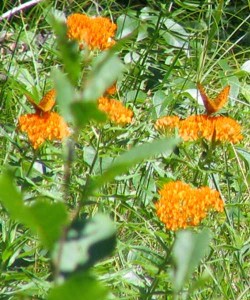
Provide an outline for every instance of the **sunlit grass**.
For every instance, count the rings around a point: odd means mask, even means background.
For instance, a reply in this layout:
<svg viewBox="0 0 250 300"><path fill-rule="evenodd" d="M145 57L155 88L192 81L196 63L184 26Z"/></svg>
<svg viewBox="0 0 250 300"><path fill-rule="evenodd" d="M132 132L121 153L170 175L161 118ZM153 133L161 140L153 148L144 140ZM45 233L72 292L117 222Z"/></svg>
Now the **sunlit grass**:
<svg viewBox="0 0 250 300"><path fill-rule="evenodd" d="M0 141L1 149L0 160L2 173L0 199L3 203L1 209L0 262L1 266L0 285L1 299L56 299L54 284L60 282L64 265L54 261L51 268L51 258L56 257L54 246L66 248L76 221L79 235L85 235L85 242L95 247L95 234L88 235L81 226L100 213L111 217L116 227L116 247L104 258L105 246L98 248L101 260L90 263L91 268L75 275L75 270L68 273L88 281L92 293L89 299L177 299L249 299L249 197L250 139L249 114L250 110L249 79L249 43L246 38L249 33L249 7L247 1L237 4L222 1L212 4L208 1L177 1L169 3L165 1L124 2L106 1L56 1L40 3L8 19L1 21L0 86ZM165 183L180 180L196 188L206 186L218 190L225 205L224 213L211 213L196 227L182 231L167 230L156 214L155 203L159 198L158 192ZM234 119L242 126L243 139L234 144L215 142L215 138L184 142L178 139L178 127L166 132L156 131L155 121L164 116L177 116L183 120L194 114L206 114L202 101L197 101L197 82L201 82L212 99L227 85L231 86L228 100L217 114ZM38 101L50 88L56 88L59 98L55 110L63 116L71 128L71 137L64 141L46 141L40 149L34 150L26 135L18 130L18 117L34 111L24 95L29 93ZM61 20L76 12L110 18L118 27L116 35L117 45L106 56L98 51L79 50L76 43L65 41L62 28L51 17L51 13ZM98 110L95 102L115 80L118 93L108 97L121 101L133 114L131 121L116 124L116 118L110 119ZM25 207L21 214L16 210L12 196L18 197L20 190ZM10 10L16 3L3 2L0 7L0 14ZM108 235L109 229L102 228L97 216L96 228ZM17 190L6 195L4 190L9 191L15 186ZM78 255L72 250L72 262ZM11 181L4 170L10 170ZM78 295L74 295L75 299L80 299L81 288Z"/></svg>

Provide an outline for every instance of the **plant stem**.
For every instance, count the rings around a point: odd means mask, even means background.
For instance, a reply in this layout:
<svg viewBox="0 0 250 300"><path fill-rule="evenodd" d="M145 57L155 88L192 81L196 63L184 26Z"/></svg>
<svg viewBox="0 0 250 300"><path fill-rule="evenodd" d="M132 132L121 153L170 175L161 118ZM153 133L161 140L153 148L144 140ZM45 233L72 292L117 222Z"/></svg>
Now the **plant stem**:
<svg viewBox="0 0 250 300"><path fill-rule="evenodd" d="M14 15L18 12L22 11L23 10L40 2L44 0L31 0L31 1L24 3L8 11L1 16L0 17L0 21L5 20L3 19L8 19Z"/></svg>

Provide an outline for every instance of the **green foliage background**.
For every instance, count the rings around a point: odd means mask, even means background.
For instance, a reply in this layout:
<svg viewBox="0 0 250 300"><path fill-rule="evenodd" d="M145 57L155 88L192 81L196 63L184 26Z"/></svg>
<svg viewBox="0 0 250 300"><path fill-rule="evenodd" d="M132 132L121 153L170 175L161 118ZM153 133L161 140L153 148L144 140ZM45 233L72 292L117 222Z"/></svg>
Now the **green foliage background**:
<svg viewBox="0 0 250 300"><path fill-rule="evenodd" d="M250 251L249 228L249 170L250 166L249 137L250 94L249 1L62 1L44 1L10 17L0 21L0 107L0 163L1 167L0 190L1 207L0 212L0 299L249 299L249 257ZM203 141L182 143L178 136L164 137L154 129L156 118L166 115L177 115L183 118L204 112L204 107L197 103L194 95L198 80L203 83L209 94L215 95L227 84L231 85L230 99L220 113L234 118L242 125L244 138L240 144L211 145ZM155 214L154 203L158 197L158 189L167 181L182 180L196 187L207 185L219 190L225 202L225 214L211 214L199 227L174 233L166 230ZM38 151L34 151L23 134L16 129L19 115L32 111L24 93L30 93L38 101L47 90L54 87L58 90L57 109L72 126L72 136L63 143L47 143ZM65 29L60 21L70 14L77 12L109 17L117 24L116 47L104 53L79 52L77 46L65 38ZM118 99L135 112L132 124L122 127L110 123L97 108L95 101L115 79L119 88ZM0 15L16 6L20 2L3 0L0 7Z"/></svg>

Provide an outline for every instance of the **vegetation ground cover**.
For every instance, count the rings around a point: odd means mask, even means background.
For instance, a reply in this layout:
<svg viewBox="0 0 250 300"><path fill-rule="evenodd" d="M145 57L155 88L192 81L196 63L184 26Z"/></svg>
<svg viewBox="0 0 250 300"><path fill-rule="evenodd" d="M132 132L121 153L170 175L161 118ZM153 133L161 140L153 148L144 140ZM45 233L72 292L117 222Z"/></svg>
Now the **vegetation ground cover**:
<svg viewBox="0 0 250 300"><path fill-rule="evenodd" d="M0 182L0 299L249 299L249 282L249 185L250 175L249 130L250 100L249 1L40 1L16 13L10 10L19 6L21 2L3 0L0 7L0 103L1 107L0 122L1 167Z"/></svg>

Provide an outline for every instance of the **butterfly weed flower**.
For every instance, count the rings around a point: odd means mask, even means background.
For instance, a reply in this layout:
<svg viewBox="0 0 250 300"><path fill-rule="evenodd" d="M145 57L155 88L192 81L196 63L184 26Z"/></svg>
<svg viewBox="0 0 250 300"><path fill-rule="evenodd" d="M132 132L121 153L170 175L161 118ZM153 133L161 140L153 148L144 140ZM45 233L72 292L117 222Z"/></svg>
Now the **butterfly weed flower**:
<svg viewBox="0 0 250 300"><path fill-rule="evenodd" d="M204 138L210 138L212 133L213 133L213 127L214 125L209 121L209 117L206 115L194 115L182 120L176 116L165 116L157 120L155 124L155 128L159 131L169 132L173 131L174 127L179 129L179 133L183 140L186 141L193 141L203 137Z"/></svg>
<svg viewBox="0 0 250 300"><path fill-rule="evenodd" d="M103 17L97 17L91 18L84 14L76 13L69 16L68 17L66 22L67 26L67 34L70 39L77 40L81 48L87 47L91 50L95 49L104 50L109 48L113 46L115 42L113 38L115 34L117 26L113 23L107 18Z"/></svg>
<svg viewBox="0 0 250 300"><path fill-rule="evenodd" d="M237 143L244 138L241 133L242 129L239 123L233 119L228 117L220 116L197 115L193 115L179 122L179 133L184 141L194 141L198 139L202 138L206 139L210 141L213 139L219 142L226 142Z"/></svg>
<svg viewBox="0 0 250 300"><path fill-rule="evenodd" d="M205 115L193 115L179 122L179 133L183 140L186 141L194 141L200 138L211 139L213 135L214 129L214 125L209 116Z"/></svg>
<svg viewBox="0 0 250 300"><path fill-rule="evenodd" d="M98 107L101 111L105 112L110 120L115 123L120 125L124 125L128 124L132 122L133 115L133 111L127 108L119 101L115 99L110 99L106 97L102 97L98 99Z"/></svg>
<svg viewBox="0 0 250 300"><path fill-rule="evenodd" d="M158 131L162 131L166 132L171 131L175 128L178 127L180 119L178 116L164 116L160 118L155 122L155 127Z"/></svg>
<svg viewBox="0 0 250 300"><path fill-rule="evenodd" d="M215 140L223 142L230 142L234 144L239 142L243 139L243 135L241 134L242 130L241 126L238 122L231 118L222 116L216 116L218 117L214 117L215 136Z"/></svg>
<svg viewBox="0 0 250 300"><path fill-rule="evenodd" d="M155 203L156 213L160 220L160 221L164 223L167 229L174 230L183 229L190 226L196 226L206 217L209 210L221 212L223 211L224 204L222 200L218 191L210 189L209 187L203 187L196 189L181 181L166 183L160 191L159 190L160 199Z"/></svg>
<svg viewBox="0 0 250 300"><path fill-rule="evenodd" d="M38 148L47 140L61 140L70 135L69 129L65 121L60 115L55 112L46 112L42 114L37 113L21 115L18 120L19 124L19 129L23 132L27 133L29 139L34 149Z"/></svg>
<svg viewBox="0 0 250 300"><path fill-rule="evenodd" d="M26 133L34 149L38 148L47 140L61 140L70 135L70 131L65 121L60 115L55 112L50 111L55 103L55 90L51 90L46 93L38 105L29 96L28 99L34 107L36 111L35 113L20 115L18 122L18 126L21 131Z"/></svg>

